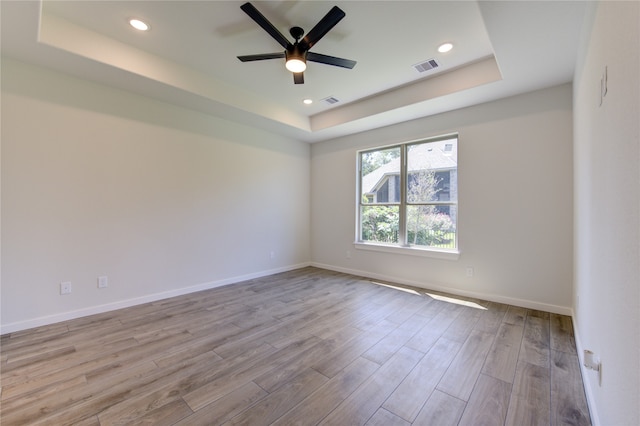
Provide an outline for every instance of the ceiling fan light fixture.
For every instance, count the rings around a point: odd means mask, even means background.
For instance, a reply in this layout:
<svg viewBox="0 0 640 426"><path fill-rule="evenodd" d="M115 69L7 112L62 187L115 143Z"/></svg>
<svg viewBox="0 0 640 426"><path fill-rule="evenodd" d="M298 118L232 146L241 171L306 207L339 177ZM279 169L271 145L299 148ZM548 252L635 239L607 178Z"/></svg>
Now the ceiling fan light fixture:
<svg viewBox="0 0 640 426"><path fill-rule="evenodd" d="M306 59L304 53L299 51L296 46L291 51L288 49L285 54L286 58L285 68L291 72L296 73L304 72L306 69Z"/></svg>
<svg viewBox="0 0 640 426"><path fill-rule="evenodd" d="M347 15L337 6L333 6L327 14L302 38L305 33L301 27L293 26L289 31L295 42L291 43L274 25L251 4L248 2L239 7L285 49L284 53L271 53L252 55L244 55L236 57L242 62L259 61L271 59L281 59L284 55L286 69L293 73L294 84L304 84L304 75L307 57L310 61L351 69L356 65L356 61L321 54L308 51L342 19Z"/></svg>
<svg viewBox="0 0 640 426"><path fill-rule="evenodd" d="M291 59L287 59L285 66L290 72L297 73L304 72L306 69L306 64L303 59L295 58L289 58Z"/></svg>

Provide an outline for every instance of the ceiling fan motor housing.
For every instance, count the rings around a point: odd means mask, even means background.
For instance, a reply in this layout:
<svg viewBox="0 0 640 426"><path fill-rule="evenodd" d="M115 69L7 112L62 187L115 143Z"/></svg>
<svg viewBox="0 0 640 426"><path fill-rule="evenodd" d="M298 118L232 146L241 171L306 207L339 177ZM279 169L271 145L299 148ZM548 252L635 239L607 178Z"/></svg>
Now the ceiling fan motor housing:
<svg viewBox="0 0 640 426"><path fill-rule="evenodd" d="M307 51L300 48L297 42L293 45L288 47L285 52L285 65L288 70L295 73L303 72L306 68L306 63Z"/></svg>
<svg viewBox="0 0 640 426"><path fill-rule="evenodd" d="M286 61L288 61L291 59L297 59L306 62L307 50L305 50L301 49L297 43L296 44L291 46L287 49L285 53Z"/></svg>

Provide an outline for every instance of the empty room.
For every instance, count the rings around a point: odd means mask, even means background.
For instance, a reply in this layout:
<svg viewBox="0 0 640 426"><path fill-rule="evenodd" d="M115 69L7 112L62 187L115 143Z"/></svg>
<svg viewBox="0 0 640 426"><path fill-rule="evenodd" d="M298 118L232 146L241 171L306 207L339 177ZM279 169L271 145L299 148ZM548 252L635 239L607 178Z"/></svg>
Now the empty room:
<svg viewBox="0 0 640 426"><path fill-rule="evenodd" d="M577 425L638 426L640 415L640 1L115 1L1 0L0 417L1 425L434 425Z"/></svg>

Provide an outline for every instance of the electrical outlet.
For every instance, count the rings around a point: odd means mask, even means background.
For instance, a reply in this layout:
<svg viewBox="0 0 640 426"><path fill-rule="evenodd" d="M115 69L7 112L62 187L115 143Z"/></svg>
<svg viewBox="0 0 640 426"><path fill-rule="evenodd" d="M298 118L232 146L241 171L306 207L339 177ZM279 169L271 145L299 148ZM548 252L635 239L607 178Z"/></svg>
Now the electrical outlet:
<svg viewBox="0 0 640 426"><path fill-rule="evenodd" d="M604 98L607 94L608 90L608 68L606 65L605 68L602 74L600 82L600 97L599 106L602 106Z"/></svg>
<svg viewBox="0 0 640 426"><path fill-rule="evenodd" d="M588 350L583 350L583 364L587 369L592 370L597 372L598 376L598 381L600 387L602 384L602 363L599 358L592 351Z"/></svg>
<svg viewBox="0 0 640 426"><path fill-rule="evenodd" d="M270 253L270 259L273 259L271 260L275 259L276 255L276 252L273 250L271 250Z"/></svg>
<svg viewBox="0 0 640 426"><path fill-rule="evenodd" d="M469 277L473 277L474 275L474 268L470 266L467 266L466 269L466 276Z"/></svg>
<svg viewBox="0 0 640 426"><path fill-rule="evenodd" d="M67 295L72 293L72 283L70 282L61 282L60 285L60 294L63 295Z"/></svg>
<svg viewBox="0 0 640 426"><path fill-rule="evenodd" d="M346 252L346 258L349 259L351 258L351 252L352 251L348 250Z"/></svg>
<svg viewBox="0 0 640 426"><path fill-rule="evenodd" d="M108 287L108 277L106 276L99 276L98 279L98 288L104 288Z"/></svg>

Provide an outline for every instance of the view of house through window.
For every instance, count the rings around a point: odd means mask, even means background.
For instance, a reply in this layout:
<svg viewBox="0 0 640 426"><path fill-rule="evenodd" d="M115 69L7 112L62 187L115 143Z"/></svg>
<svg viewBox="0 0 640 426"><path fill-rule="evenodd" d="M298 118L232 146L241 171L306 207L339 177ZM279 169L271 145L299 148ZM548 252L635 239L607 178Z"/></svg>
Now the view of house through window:
<svg viewBox="0 0 640 426"><path fill-rule="evenodd" d="M444 138L432 139L359 152L359 241L428 248L447 249L457 249L457 135Z"/></svg>

